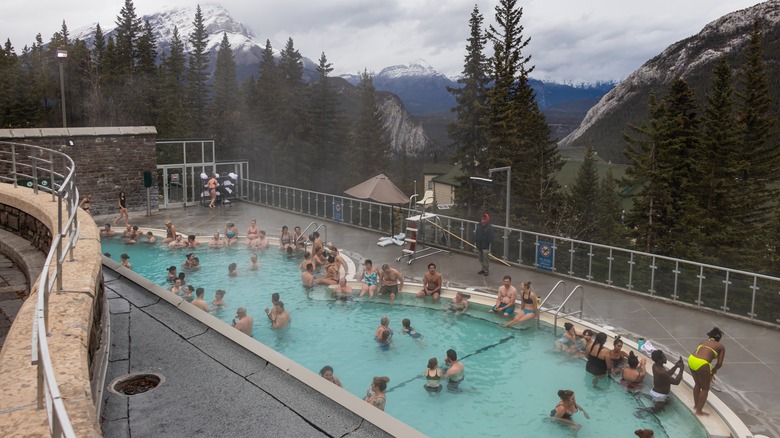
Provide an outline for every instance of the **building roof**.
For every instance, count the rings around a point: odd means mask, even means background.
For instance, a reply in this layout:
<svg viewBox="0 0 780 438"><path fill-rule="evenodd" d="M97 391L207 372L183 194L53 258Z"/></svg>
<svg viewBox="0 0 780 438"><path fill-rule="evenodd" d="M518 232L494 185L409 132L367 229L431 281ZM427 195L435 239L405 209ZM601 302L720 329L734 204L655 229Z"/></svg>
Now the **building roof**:
<svg viewBox="0 0 780 438"><path fill-rule="evenodd" d="M458 166L453 165L449 165L450 169L445 173L435 177L431 180L437 183L447 185L455 187L460 187L461 184L459 180L464 174Z"/></svg>
<svg viewBox="0 0 780 438"><path fill-rule="evenodd" d="M61 128L44 128L0 129L0 138L5 139L39 138L50 137L77 136L129 135L146 135L157 134L155 126L122 126L120 127L83 127Z"/></svg>

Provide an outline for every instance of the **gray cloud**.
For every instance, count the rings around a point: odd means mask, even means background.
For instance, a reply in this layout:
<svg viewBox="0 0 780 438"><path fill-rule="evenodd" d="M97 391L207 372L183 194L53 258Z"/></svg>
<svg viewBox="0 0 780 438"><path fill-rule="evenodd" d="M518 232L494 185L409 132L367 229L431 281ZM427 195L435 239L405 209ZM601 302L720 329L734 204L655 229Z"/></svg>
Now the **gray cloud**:
<svg viewBox="0 0 780 438"><path fill-rule="evenodd" d="M453 76L461 72L469 32L468 21L475 2L485 18L485 28L492 22L497 0L335 0L321 1L291 0L282 4L269 0L224 0L217 2L226 8L234 18L251 28L260 39L283 42L291 36L302 55L316 60L323 51L335 68L334 73L355 73L364 69L376 72L387 66L423 59L440 72ZM532 42L526 49L536 67L534 77L575 83L622 79L670 44L697 33L709 22L727 13L756 4L758 0L657 0L653 2L637 2L621 0L527 0L519 2L525 11L521 23ZM78 2L63 2L59 0L38 0L34 3L5 1L0 2L0 17L4 17L0 39L10 38L19 53L24 45L33 43L36 32L40 32L46 42L60 27L64 18L71 30L98 21L105 27L112 27L124 0L82 0ZM134 0L138 15L153 13L164 5L158 0ZM168 5L195 6L194 0L168 0Z"/></svg>

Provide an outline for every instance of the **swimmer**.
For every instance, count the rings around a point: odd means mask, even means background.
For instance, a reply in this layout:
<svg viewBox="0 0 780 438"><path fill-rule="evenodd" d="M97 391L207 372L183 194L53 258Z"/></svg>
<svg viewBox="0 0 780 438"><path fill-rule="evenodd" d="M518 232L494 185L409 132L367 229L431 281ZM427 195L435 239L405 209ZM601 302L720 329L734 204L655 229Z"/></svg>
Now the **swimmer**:
<svg viewBox="0 0 780 438"><path fill-rule="evenodd" d="M340 278L339 275L339 268L335 261L335 257L329 255L327 263L325 266L326 272L324 276L318 279L318 284L334 285L337 284Z"/></svg>
<svg viewBox="0 0 780 438"><path fill-rule="evenodd" d="M447 311L449 313L457 313L461 314L466 312L468 309L468 302L465 298L463 292L457 292L454 298L450 303L449 307Z"/></svg>
<svg viewBox="0 0 780 438"><path fill-rule="evenodd" d="M268 319L272 321L276 314L276 306L275 308L276 303L280 300L280 295L276 292L272 294L271 299L272 306L270 310L270 312L266 312Z"/></svg>
<svg viewBox="0 0 780 438"><path fill-rule="evenodd" d="M117 233L111 229L111 224L107 223L105 223L103 228L100 232L100 236L101 238L108 237L114 237Z"/></svg>
<svg viewBox="0 0 780 438"><path fill-rule="evenodd" d="M254 253L250 255L250 270L254 271L259 270L260 266L260 264L258 260L257 256L258 255Z"/></svg>
<svg viewBox="0 0 780 438"><path fill-rule="evenodd" d="M514 313L515 307L515 302L517 298L517 290L511 283L511 278L509 275L505 275L503 279L503 284L498 289L496 303L489 311L492 313L497 313L502 314L505 316L510 316Z"/></svg>
<svg viewBox="0 0 780 438"><path fill-rule="evenodd" d="M587 354L586 371L593 375L592 383L594 387L597 387L599 380L607 375L611 370L612 366L612 362L610 358L610 351L604 347L607 337L606 333L598 333L594 339L587 348Z"/></svg>
<svg viewBox="0 0 780 438"><path fill-rule="evenodd" d="M564 325L565 332L563 334L559 339L555 341L556 350L561 351L565 351L569 352L573 351L577 336L575 328L573 324L569 322L565 322Z"/></svg>
<svg viewBox="0 0 780 438"><path fill-rule="evenodd" d="M338 283L333 290L334 298L338 300L346 301L347 300L351 300L353 295L353 291L351 287L347 283L346 277L341 277Z"/></svg>
<svg viewBox="0 0 780 438"><path fill-rule="evenodd" d="M226 292L225 291L220 289L215 292L215 298L212 302L212 306L215 308L223 307L226 305L224 301L223 302L223 298Z"/></svg>
<svg viewBox="0 0 780 438"><path fill-rule="evenodd" d="M179 272L178 277L178 279L180 279L183 285L186 284L186 274L183 272Z"/></svg>
<svg viewBox="0 0 780 438"><path fill-rule="evenodd" d="M168 244L169 248L174 249L180 249L186 247L186 243L182 240L182 235L178 234L177 234L174 239L174 240L169 242Z"/></svg>
<svg viewBox="0 0 780 438"><path fill-rule="evenodd" d="M333 245L330 249L330 254L334 257L336 262L340 267L339 269L343 268L344 272L344 276L348 276L349 275L348 266L346 262L340 254L339 250L334 246Z"/></svg>
<svg viewBox="0 0 780 438"><path fill-rule="evenodd" d="M186 256L186 260L182 263L181 267L188 270L193 271L199 270L201 267L198 257L196 257L194 253L188 253Z"/></svg>
<svg viewBox="0 0 780 438"><path fill-rule="evenodd" d="M174 280L174 285L171 287L170 292L175 293L173 294L180 295L182 292L182 287L183 287L180 279L176 278L175 282Z"/></svg>
<svg viewBox="0 0 780 438"><path fill-rule="evenodd" d="M217 248L225 246L226 244L225 240L221 238L220 234L219 232L215 232L211 240L209 240L208 245L211 248Z"/></svg>
<svg viewBox="0 0 780 438"><path fill-rule="evenodd" d="M578 411L582 411L586 419L590 419L587 413L581 406L577 404L574 392L570 390L559 390L558 393L560 400L556 406L551 412L550 416L557 421L567 424L576 429L580 429L581 425L572 420L572 415Z"/></svg>
<svg viewBox="0 0 780 438"><path fill-rule="evenodd" d="M629 354L622 350L624 344L620 336L617 336L613 342L613 348L610 352L610 359L612 362L612 373L616 374L621 373L625 364L624 359L628 358Z"/></svg>
<svg viewBox="0 0 780 438"><path fill-rule="evenodd" d="M145 243L153 244L156 243L157 239L151 231L150 231L145 234L146 239Z"/></svg>
<svg viewBox="0 0 780 438"><path fill-rule="evenodd" d="M313 273L313 265L314 264L310 263L306 265L306 270L301 274L301 278L303 286L308 289L312 288L314 286L316 279Z"/></svg>
<svg viewBox="0 0 780 438"><path fill-rule="evenodd" d="M390 320L389 316L381 316L380 324L377 328L375 335L376 341L382 343L383 333L388 332L387 339L391 338L393 334L391 329L389 328Z"/></svg>
<svg viewBox="0 0 780 438"><path fill-rule="evenodd" d="M228 276L231 277L235 277L239 275L239 273L237 270L237 264L235 263L231 263L228 268Z"/></svg>
<svg viewBox="0 0 780 438"><path fill-rule="evenodd" d="M440 296L443 283L442 275L436 272L436 265L433 263L428 263L428 270L425 274L423 280L423 289L416 294L416 298L423 298L426 296L431 296L436 302Z"/></svg>
<svg viewBox="0 0 780 438"><path fill-rule="evenodd" d="M626 389L637 389L642 387L644 379L647 373L645 368L646 360L643 356L641 359L636 356L632 350L628 356L627 363L628 365L622 369L620 382Z"/></svg>
<svg viewBox="0 0 780 438"><path fill-rule="evenodd" d="M273 330L278 330L286 328L290 324L291 320L289 313L285 311L284 307L284 303L280 300L274 304L274 313L273 317L270 316L270 312L268 308L265 309L265 311L271 321Z"/></svg>
<svg viewBox="0 0 780 438"><path fill-rule="evenodd" d="M196 298L191 303L205 312L210 312L211 310L208 305L204 300L205 292L204 288L200 287L196 289Z"/></svg>
<svg viewBox="0 0 780 438"><path fill-rule="evenodd" d="M126 238L125 244L133 244L137 243L138 239L139 238L141 234L139 230L138 226L133 226L130 228L130 232L128 235L126 230L124 237Z"/></svg>
<svg viewBox="0 0 780 438"><path fill-rule="evenodd" d="M377 340L379 343L379 349L384 351L388 351L390 349L391 343L391 332L389 331L386 331L382 332L381 336L382 337Z"/></svg>
<svg viewBox="0 0 780 438"><path fill-rule="evenodd" d="M193 296L194 289L192 285L186 285L183 287L184 295L183 293L183 298L188 301L192 301L194 297Z"/></svg>
<svg viewBox="0 0 780 438"><path fill-rule="evenodd" d="M200 243L196 241L196 236L194 235L188 235L185 245L188 247L196 247L200 245Z"/></svg>
<svg viewBox="0 0 780 438"><path fill-rule="evenodd" d="M248 241L247 246L250 248L255 249L266 250L269 246L269 241L265 230L259 230L258 237L252 240Z"/></svg>
<svg viewBox="0 0 780 438"><path fill-rule="evenodd" d="M316 265L312 259L311 255L308 251L303 253L303 261L300 263L299 268L302 271L306 271L306 265L311 263L313 265L313 269L315 269L315 271L317 267Z"/></svg>
<svg viewBox="0 0 780 438"><path fill-rule="evenodd" d="M442 388L440 383L441 383L442 374L441 370L438 366L438 360L434 357L429 359L427 367L424 372L424 374L426 381L424 385L425 391L434 392L439 392Z"/></svg>
<svg viewBox="0 0 780 438"><path fill-rule="evenodd" d="M241 305L236 311L236 317L232 321L232 326L241 332L251 337L252 335L253 318L247 315L247 308Z"/></svg>
<svg viewBox="0 0 780 438"><path fill-rule="evenodd" d="M418 339L422 337L422 335L415 330L410 324L410 319L406 318L402 320L402 333L403 333L410 336L410 337L414 339Z"/></svg>
<svg viewBox="0 0 780 438"><path fill-rule="evenodd" d="M128 254L124 253L120 255L121 263L121 265L126 268L131 270L133 269L132 264L128 261L130 257Z"/></svg>
<svg viewBox="0 0 780 438"><path fill-rule="evenodd" d="M333 374L334 372L332 367L326 364L320 371L320 376L334 384L340 387L343 387L339 379ZM297 226L296 229L301 230Z"/></svg>
<svg viewBox="0 0 780 438"><path fill-rule="evenodd" d="M167 270L167 281L169 282L173 282L178 278L176 266L171 265Z"/></svg>
<svg viewBox="0 0 780 438"><path fill-rule="evenodd" d="M442 378L447 381L448 390L455 392L459 391L459 385L465 378L465 370L463 364L457 360L457 354L455 350L449 349L446 353L445 363L447 368Z"/></svg>
<svg viewBox="0 0 780 438"><path fill-rule="evenodd" d="M390 380L389 377L374 377L370 389L367 390L364 400L373 406L383 411L384 411L386 404L386 397L385 392L387 384Z"/></svg>
<svg viewBox="0 0 780 438"><path fill-rule="evenodd" d="M372 260L366 259L364 262L364 269L357 280L363 283L359 297L363 297L364 294L368 293L371 299L378 286L379 278L379 271L373 267Z"/></svg>

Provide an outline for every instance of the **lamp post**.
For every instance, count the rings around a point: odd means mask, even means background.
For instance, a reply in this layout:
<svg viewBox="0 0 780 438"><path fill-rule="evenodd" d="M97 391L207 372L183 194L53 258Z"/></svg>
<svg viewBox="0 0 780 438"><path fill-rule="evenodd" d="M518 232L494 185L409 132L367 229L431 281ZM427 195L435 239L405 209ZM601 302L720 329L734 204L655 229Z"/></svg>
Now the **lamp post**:
<svg viewBox="0 0 780 438"><path fill-rule="evenodd" d="M66 115L66 106L64 86L64 79L63 60L67 58L68 54L66 50L57 50L57 56L59 63L60 84L61 98L62 124L63 128L67 128Z"/></svg>
<svg viewBox="0 0 780 438"><path fill-rule="evenodd" d="M509 244L508 246L509 234L509 219L511 203L510 197L511 191L511 166L506 166L504 167L492 168L487 171L491 177L494 172L507 172L506 199L505 226L503 238L504 240L503 260L508 260L508 252ZM479 183L490 184L494 181L489 178L477 177L470 177L471 180Z"/></svg>

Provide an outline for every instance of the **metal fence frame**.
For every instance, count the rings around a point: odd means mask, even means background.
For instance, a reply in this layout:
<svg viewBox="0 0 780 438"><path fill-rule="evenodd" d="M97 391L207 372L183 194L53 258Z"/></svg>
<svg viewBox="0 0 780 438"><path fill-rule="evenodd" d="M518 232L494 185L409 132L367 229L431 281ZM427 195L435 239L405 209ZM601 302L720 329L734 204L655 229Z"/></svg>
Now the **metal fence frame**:
<svg viewBox="0 0 780 438"><path fill-rule="evenodd" d="M54 437L72 437L76 436L63 402L56 380L48 345L48 303L51 292L61 293L62 287L62 264L69 253L73 262L72 250L77 243L80 229L77 217L79 198L78 190L75 184L75 165L72 159L64 153L36 146L2 141L0 145L0 165L10 167L10 173L0 172L0 182L12 183L16 189L20 180L28 180L32 182L32 189L36 195L40 190L51 193L52 202L56 201L58 210L57 227L40 277L32 331L32 352L31 363L37 366L37 399L38 409L47 409L49 429Z"/></svg>
<svg viewBox="0 0 780 438"><path fill-rule="evenodd" d="M504 226L492 225L498 231L492 246L492 254L508 254L508 263L539 269L538 248L541 241L554 248L551 272L562 276L682 303L731 316L769 324L776 327L780 326L780 278L766 275L562 237L509 227L508 239L504 239ZM400 231L399 227L391 228L391 223L400 221L410 213L407 205L401 207L263 182L243 179L241 183L241 198L246 201L388 234ZM417 239L427 245L443 247L452 251L471 252L471 248L464 242L473 242L478 222L439 214L444 230L437 229ZM444 238L445 231L459 239L448 240Z"/></svg>

